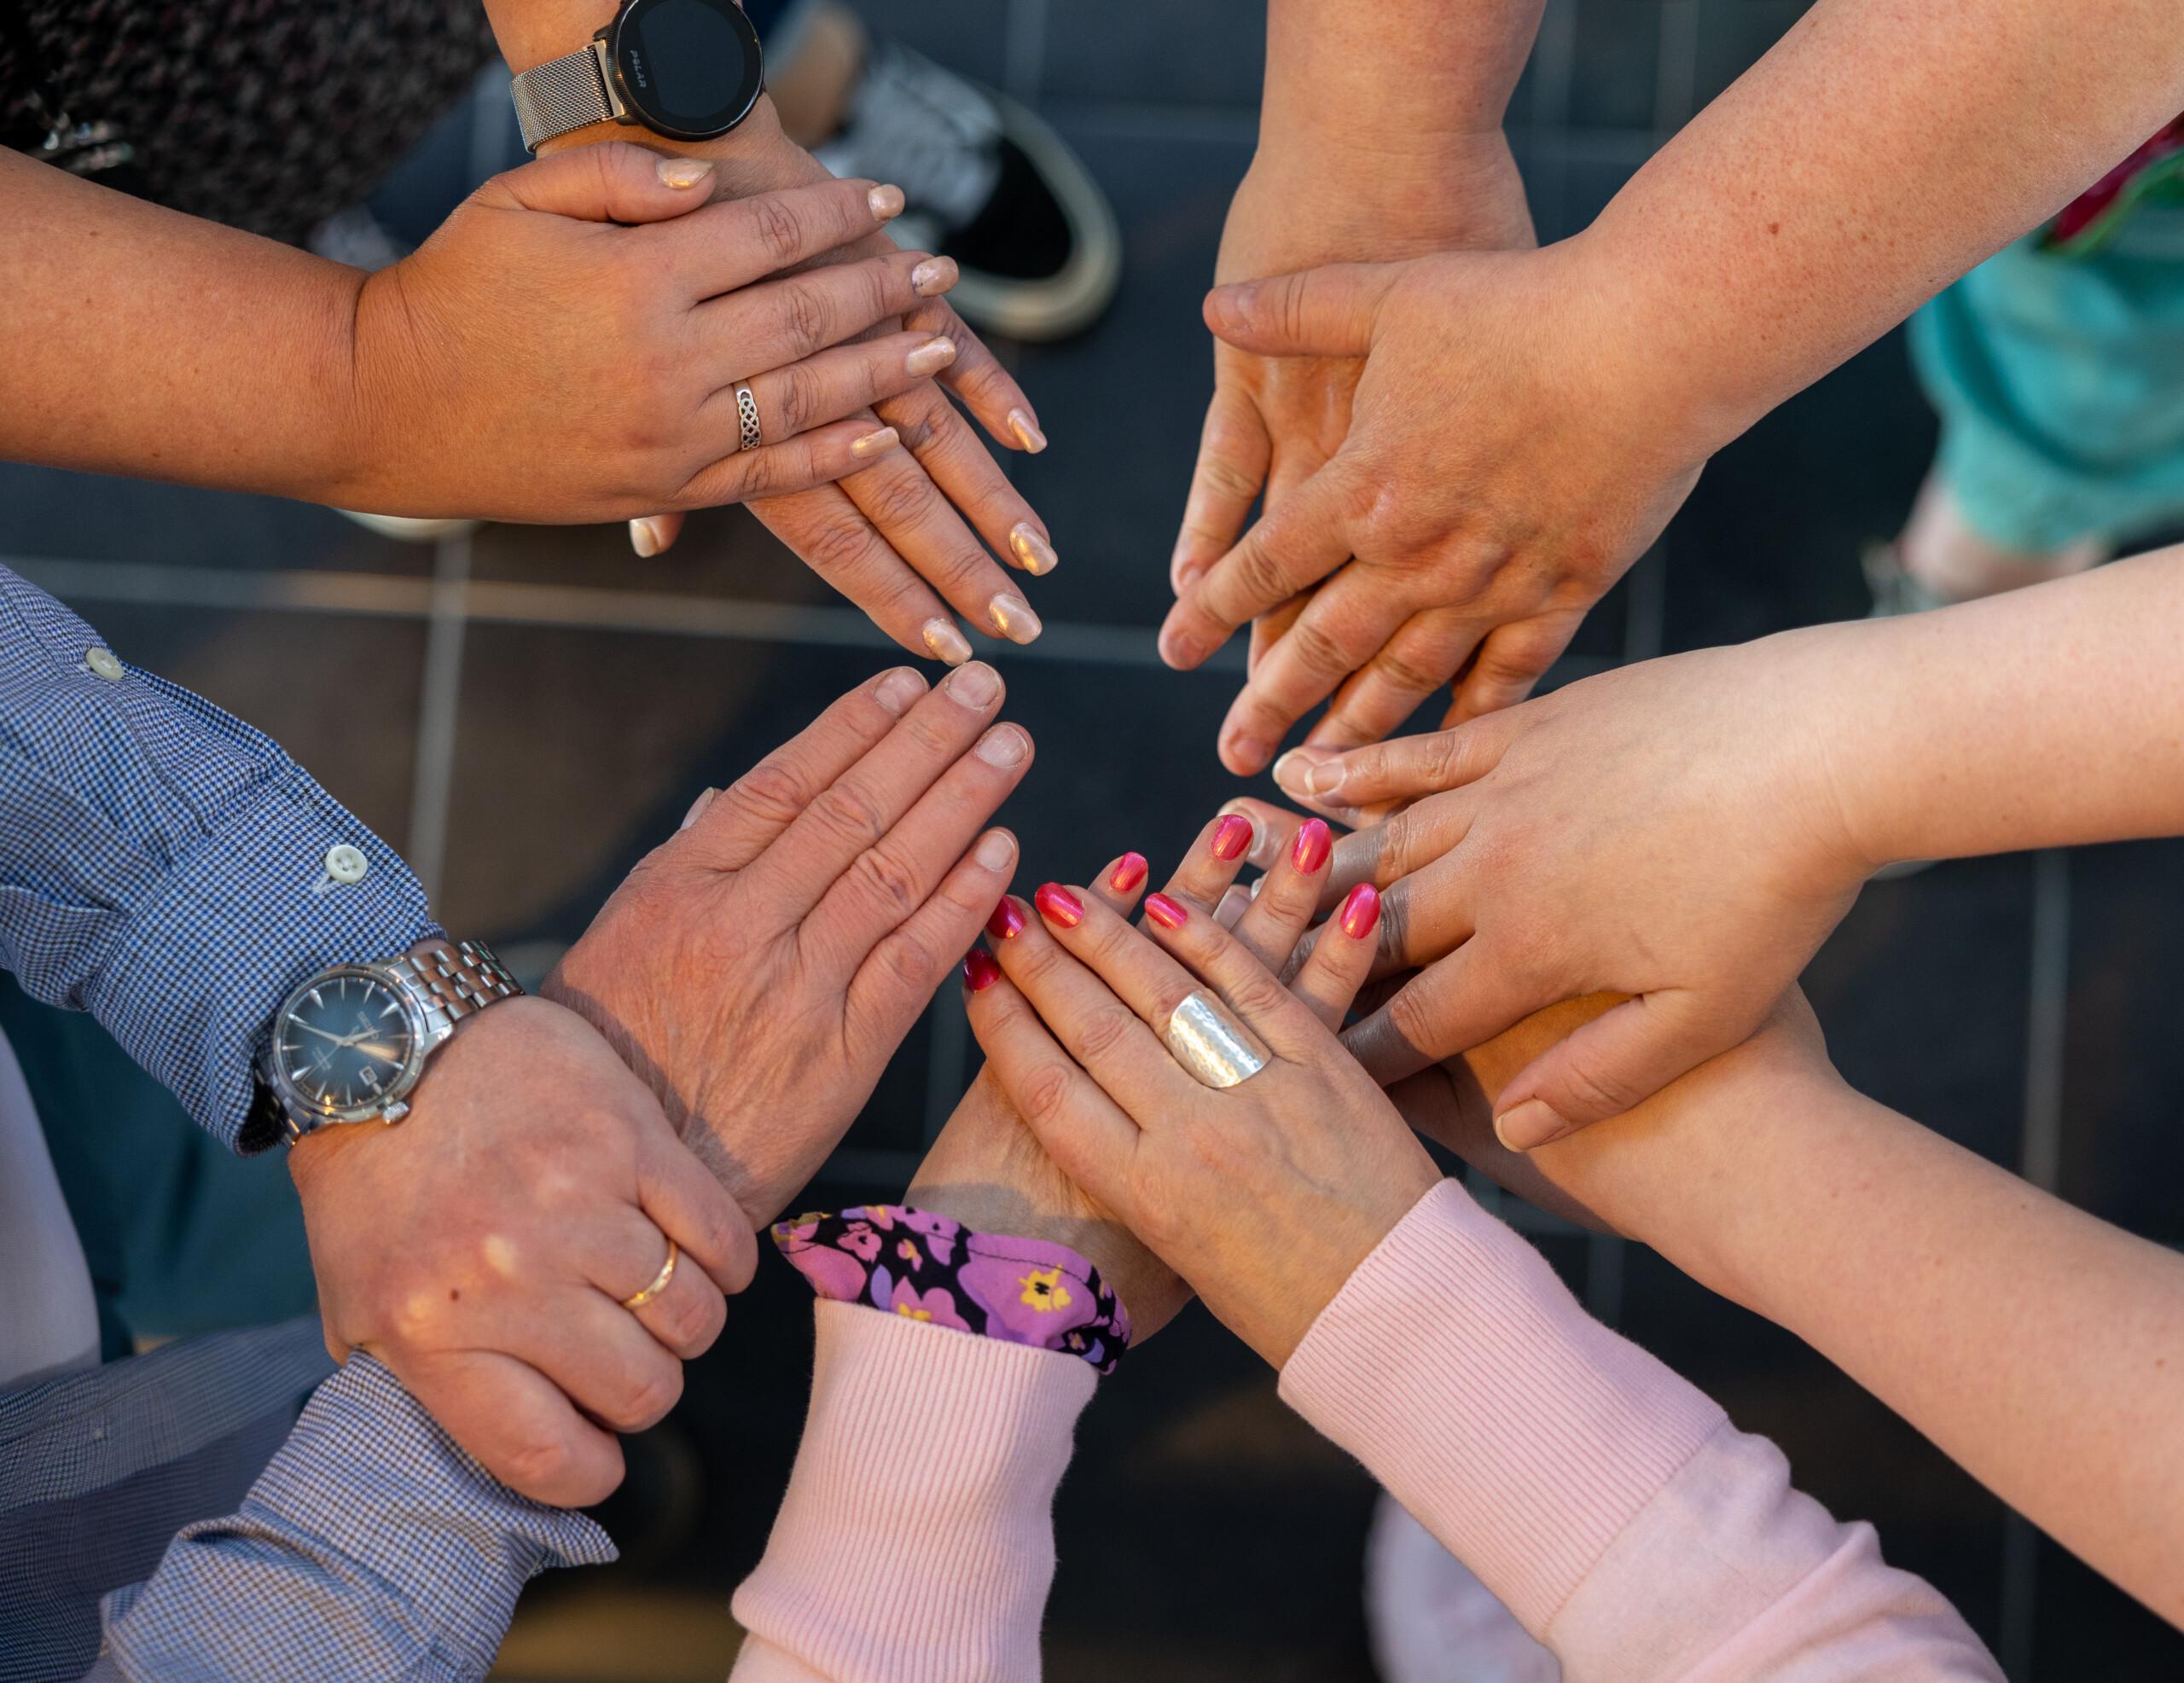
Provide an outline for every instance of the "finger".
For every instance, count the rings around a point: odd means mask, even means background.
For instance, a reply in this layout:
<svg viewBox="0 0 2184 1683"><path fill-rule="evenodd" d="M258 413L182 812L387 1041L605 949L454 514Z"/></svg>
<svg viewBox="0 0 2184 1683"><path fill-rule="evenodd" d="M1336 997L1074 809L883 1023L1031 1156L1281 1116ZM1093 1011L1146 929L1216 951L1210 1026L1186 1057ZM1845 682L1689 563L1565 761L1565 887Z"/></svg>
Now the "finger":
<svg viewBox="0 0 2184 1683"><path fill-rule="evenodd" d="M1203 425L1200 445L1170 566L1171 586L1178 597L1236 543L1265 481L1272 455L1271 440L1256 405L1242 386L1218 381Z"/></svg>
<svg viewBox="0 0 2184 1683"><path fill-rule="evenodd" d="M559 1388L525 1362L499 1352L478 1350L434 1354L403 1365L383 1356L410 1394L491 1477L530 1499L555 1506L579 1507L600 1502L620 1483L624 1471L621 1450L613 1434L584 1418Z"/></svg>
<svg viewBox="0 0 2184 1683"><path fill-rule="evenodd" d="M654 1340L678 1360L689 1361L701 1355L715 1343L726 1321L726 1300L722 1290L694 1260L687 1260L678 1248L676 1266L654 1296L633 1308L622 1304Z"/></svg>
<svg viewBox="0 0 2184 1683"><path fill-rule="evenodd" d="M1380 895L1370 884L1360 884L1349 892L1288 984L1292 991L1329 1030L1339 1031L1358 991L1368 978L1376 950L1374 937L1380 920Z"/></svg>
<svg viewBox="0 0 2184 1683"><path fill-rule="evenodd" d="M852 1020L864 1025L872 1042L897 1045L931 1001L938 985L957 966L1006 890L1019 856L1016 840L1008 831L994 828L981 837L953 863L924 903L873 946L849 985L845 999ZM1000 726L996 730L1014 731L1015 726Z"/></svg>
<svg viewBox="0 0 2184 1683"><path fill-rule="evenodd" d="M959 347L957 358L939 376L940 383L961 403L995 440L1011 449L1037 455L1048 447L1029 397L996 357L944 299L934 298L905 316L906 327L949 338Z"/></svg>
<svg viewBox="0 0 2184 1683"><path fill-rule="evenodd" d="M1582 621L1582 613L1541 616L1502 625L1490 633L1479 646L1470 668L1458 682L1453 704L1443 723L1454 725L1510 707L1525 699L1567 646Z"/></svg>
<svg viewBox="0 0 2184 1683"><path fill-rule="evenodd" d="M971 650L942 601L867 519L863 510L840 485L829 485L805 492L753 501L751 512L818 576L868 616L875 625L904 648L956 664L970 657Z"/></svg>
<svg viewBox="0 0 2184 1683"><path fill-rule="evenodd" d="M789 496L834 484L899 451L899 439L891 428L879 427L868 416L822 426L777 443L746 451L732 444L725 456L704 466L674 492L673 501L682 508L710 508Z"/></svg>
<svg viewBox="0 0 2184 1683"><path fill-rule="evenodd" d="M619 1299L642 1289L659 1266L661 1246L657 1230L651 1230L652 1259L636 1277L619 1274L614 1284L594 1291L570 1293L549 1313L529 1314L502 1329L495 1342L558 1386L576 1407L597 1423L619 1432L640 1431L659 1423L680 1399L683 1381L682 1364Z"/></svg>
<svg viewBox="0 0 2184 1683"><path fill-rule="evenodd" d="M1289 847L1260 881L1248 907L1230 927L1234 937L1267 968L1279 975L1287 964L1298 940L1316 917L1332 855L1333 834L1326 821L1315 817L1298 827Z"/></svg>
<svg viewBox="0 0 2184 1683"><path fill-rule="evenodd" d="M1306 740L1313 744L1341 750L1383 740L1398 730L1426 699L1441 693L1473 654L1479 641L1479 623L1451 609L1412 615L1344 685Z"/></svg>
<svg viewBox="0 0 2184 1683"><path fill-rule="evenodd" d="M1241 351L1265 356L1362 357L1369 351L1377 306L1403 270L1403 264L1338 264L1215 287L1205 299L1203 313L1208 328L1221 340Z"/></svg>
<svg viewBox="0 0 2184 1683"><path fill-rule="evenodd" d="M1509 986L1509 972L1479 943L1468 943L1420 972L1383 1005L1343 1033L1344 1043L1383 1086L1436 1062L1484 1043L1533 1011L1555 1001ZM1383 951L1390 897L1383 894L1382 905Z"/></svg>
<svg viewBox="0 0 2184 1683"><path fill-rule="evenodd" d="M1351 566L1325 583L1250 676L1221 727L1218 740L1223 763L1240 775L1251 775L1264 769L1294 723L1372 660L1383 657L1404 624L1406 604L1380 574ZM1455 669L1453 664L1432 683L1435 690Z"/></svg>
<svg viewBox="0 0 2184 1683"><path fill-rule="evenodd" d="M1149 931L1154 940L1211 984L1242 1021L1278 1055L1291 1061L1307 1061L1326 1048L1320 1026L1241 939L1209 916L1197 915L1159 895L1146 902ZM1087 938L1082 928L1060 937L1074 952L1080 949L1076 937L1084 939L1086 960L1124 991L1121 965L1127 964L1149 984L1155 976L1153 966L1116 943L1100 940L1098 931ZM1165 1000L1165 1010L1155 1021L1163 1025L1183 994L1169 998L1165 987L1152 997L1156 1004ZM1101 960L1112 955L1118 967L1110 971Z"/></svg>
<svg viewBox="0 0 2184 1683"><path fill-rule="evenodd" d="M1221 646L1235 629L1321 580L1350 558L1344 505L1350 494L1338 461L1309 480L1278 508L1263 514L1230 551L1211 567L1170 609L1159 634L1159 653L1170 667L1193 669Z"/></svg>
<svg viewBox="0 0 2184 1683"><path fill-rule="evenodd" d="M811 724L699 810L695 810L676 844L706 865L722 871L741 870L758 857L824 792L838 781L887 734L927 692L924 678L910 668L897 667L878 676L835 701Z"/></svg>
<svg viewBox="0 0 2184 1683"><path fill-rule="evenodd" d="M472 203L498 210L526 210L601 223L656 223L706 210L715 170L708 160L665 157L625 142L612 142L553 154L489 179L472 195Z"/></svg>
<svg viewBox="0 0 2184 1683"><path fill-rule="evenodd" d="M1246 661L1246 679L1256 675L1275 645L1293 624L1312 598L1312 592L1305 592L1254 618L1251 625Z"/></svg>
<svg viewBox="0 0 2184 1683"><path fill-rule="evenodd" d="M844 480L842 486L888 549L969 623L989 634L1024 644L1034 641L1043 628L1017 585L996 566L942 493L918 450L931 454L929 435L936 424L920 407L921 394L914 391L882 406L906 449ZM967 428L949 411L955 429L968 437ZM945 400L931 392L931 401L946 409Z"/></svg>
<svg viewBox="0 0 2184 1683"><path fill-rule="evenodd" d="M1204 827L1188 848L1163 891L1171 897L1209 914L1243 868L1253 839L1252 821L1247 815L1225 810Z"/></svg>
<svg viewBox="0 0 2184 1683"><path fill-rule="evenodd" d="M735 1294L746 1288L757 1268L757 1245L749 1219L703 1163L664 1124L649 1132L637 1164L639 1203L643 1213L719 1292Z"/></svg>
<svg viewBox="0 0 2184 1683"><path fill-rule="evenodd" d="M1690 994L1673 991L1635 995L1588 1022L1537 1056L1508 1083L1498 1099L1494 1129L1503 1145L1512 1151L1531 1151L1591 1124L1629 1111L1699 1065L1734 1044L1744 1030L1711 1034L1698 1017Z"/></svg>
<svg viewBox="0 0 2184 1683"><path fill-rule="evenodd" d="M1286 753L1273 770L1276 782L1287 794L1316 805L1333 804L1359 808L1391 801L1411 801L1475 782L1496 767L1519 728L1506 720L1487 720L1438 732L1407 736L1343 751L1312 745Z"/></svg>
<svg viewBox="0 0 2184 1683"><path fill-rule="evenodd" d="M895 322L932 288L954 282L953 261L900 252L803 270L791 276L746 287L696 305L691 317L706 367L713 370L717 384L729 386L757 371L786 366L885 324L891 334Z"/></svg>
<svg viewBox="0 0 2184 1683"><path fill-rule="evenodd" d="M1127 919L1149 880L1149 865L1145 856L1132 850L1118 857L1102 872L1091 888L1106 905Z"/></svg>
<svg viewBox="0 0 2184 1683"><path fill-rule="evenodd" d="M936 387L928 386L905 392L881 405L882 418L897 429L905 447L926 473L938 497L944 497L951 543L967 520L993 551L1021 570L1038 576L1052 570L1058 561L1046 525L1004 473L979 437ZM1001 635L1026 643L1037 635L1037 617L1025 618L1019 590L1016 619L994 612L990 598L976 598L985 602L985 621ZM976 618L973 599L961 596L946 579L926 574L960 609ZM974 576L982 584L986 576L982 566Z"/></svg>
<svg viewBox="0 0 2184 1683"><path fill-rule="evenodd" d="M1292 842L1297 831L1310 815L1292 810L1263 800L1246 797L1228 802L1221 810L1220 816L1234 815L1245 818L1252 827L1252 836L1246 855L1246 862L1262 870L1271 869Z"/></svg>
<svg viewBox="0 0 2184 1683"><path fill-rule="evenodd" d="M634 519L629 524L630 543L634 552L641 557L648 558L664 553L674 544L680 537L686 518L682 511L673 511Z"/></svg>
<svg viewBox="0 0 2184 1683"><path fill-rule="evenodd" d="M845 177L706 204L659 241L671 271L682 281L685 296L694 301L745 288L826 252L870 235L901 212L905 200L900 188Z"/></svg>
<svg viewBox="0 0 2184 1683"><path fill-rule="evenodd" d="M771 446L811 428L857 415L884 398L894 396L929 378L953 360L957 348L946 338L902 332L822 351L799 362L752 374L742 383L752 395L762 439ZM725 454L738 448L741 426L737 386L732 384L712 394L700 409L697 423L714 448ZM867 421L865 432L882 431Z"/></svg>

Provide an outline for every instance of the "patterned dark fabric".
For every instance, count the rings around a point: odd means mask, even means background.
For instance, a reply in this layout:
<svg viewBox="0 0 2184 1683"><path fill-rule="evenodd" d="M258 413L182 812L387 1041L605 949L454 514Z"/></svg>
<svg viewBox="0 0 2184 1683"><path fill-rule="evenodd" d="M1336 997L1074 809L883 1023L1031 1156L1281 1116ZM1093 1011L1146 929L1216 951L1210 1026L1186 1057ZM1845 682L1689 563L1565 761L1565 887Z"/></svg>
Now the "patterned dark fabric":
<svg viewBox="0 0 2184 1683"><path fill-rule="evenodd" d="M49 85L74 122L108 122L134 147L144 189L157 203L294 243L327 217L362 200L388 170L462 95L495 49L480 0L0 0L0 14L12 12L22 27L0 30L0 143L32 150L45 137L37 96ZM36 44L40 63L26 63L21 38Z"/></svg>

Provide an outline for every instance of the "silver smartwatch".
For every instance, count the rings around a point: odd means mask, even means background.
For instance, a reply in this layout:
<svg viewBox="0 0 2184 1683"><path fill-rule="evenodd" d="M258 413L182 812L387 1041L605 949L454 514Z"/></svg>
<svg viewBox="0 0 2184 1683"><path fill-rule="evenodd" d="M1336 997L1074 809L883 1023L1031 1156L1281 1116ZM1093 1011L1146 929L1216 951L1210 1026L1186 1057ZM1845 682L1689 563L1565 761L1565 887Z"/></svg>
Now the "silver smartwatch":
<svg viewBox="0 0 2184 1683"><path fill-rule="evenodd" d="M695 142L726 135L750 114L764 88L763 55L757 32L735 0L626 0L618 15L584 49L527 70L513 78L512 93L525 144L532 153L549 138L605 120L642 126L669 138Z"/></svg>
<svg viewBox="0 0 2184 1683"><path fill-rule="evenodd" d="M483 943L464 942L432 946L375 963L331 966L305 980L281 1005L260 1059L259 1077L290 1144L327 1125L398 1121L409 1112L408 1097L421 1078L427 1059L450 1038L457 1022L502 1000L520 996L523 990Z"/></svg>

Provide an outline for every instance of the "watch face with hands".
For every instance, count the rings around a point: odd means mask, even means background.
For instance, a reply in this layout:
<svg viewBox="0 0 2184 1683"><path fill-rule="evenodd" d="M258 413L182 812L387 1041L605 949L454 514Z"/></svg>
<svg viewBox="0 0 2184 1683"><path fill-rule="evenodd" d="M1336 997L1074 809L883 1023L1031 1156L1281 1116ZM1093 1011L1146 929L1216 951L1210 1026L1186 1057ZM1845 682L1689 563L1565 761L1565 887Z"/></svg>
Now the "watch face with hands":
<svg viewBox="0 0 2184 1683"><path fill-rule="evenodd" d="M748 116L763 88L763 61L758 33L735 0L630 0L606 33L607 53L624 103L638 122L668 137L694 141L712 138L728 131Z"/></svg>
<svg viewBox="0 0 2184 1683"><path fill-rule="evenodd" d="M361 1120L378 1117L415 1083L426 1045L424 1026L415 1006L383 977L367 968L343 966L317 974L288 999L276 1018L271 1057L279 1082L301 1105L335 1121Z"/></svg>

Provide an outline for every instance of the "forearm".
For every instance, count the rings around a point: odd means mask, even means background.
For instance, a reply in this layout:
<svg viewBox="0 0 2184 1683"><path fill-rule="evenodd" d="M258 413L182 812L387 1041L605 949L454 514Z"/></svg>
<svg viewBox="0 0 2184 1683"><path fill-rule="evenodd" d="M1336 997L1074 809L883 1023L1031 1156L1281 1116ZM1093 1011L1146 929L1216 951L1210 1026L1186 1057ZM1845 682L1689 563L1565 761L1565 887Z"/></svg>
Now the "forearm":
<svg viewBox="0 0 2184 1683"><path fill-rule="evenodd" d="M1581 240L1595 247L1620 320L1643 324L1664 411L1692 428L1702 456L1888 328L1958 276L2045 219L2184 107L2184 43L2170 0L2097 0L2062 7L2041 0L1821 0L1780 44L1639 172Z"/></svg>
<svg viewBox="0 0 2184 1683"><path fill-rule="evenodd" d="M1435 146L1459 146L1500 134L1505 109L1538 27L1544 0L1387 0L1387 3L1357 7L1330 0L1269 0L1266 73L1261 116L1261 145L1300 140L1315 148L1377 154L1397 168Z"/></svg>
<svg viewBox="0 0 2184 1683"><path fill-rule="evenodd" d="M8 354L0 360L0 457L63 467L327 501L339 501L363 450L351 392L351 328L362 274L276 243L148 204L0 149L0 307Z"/></svg>

